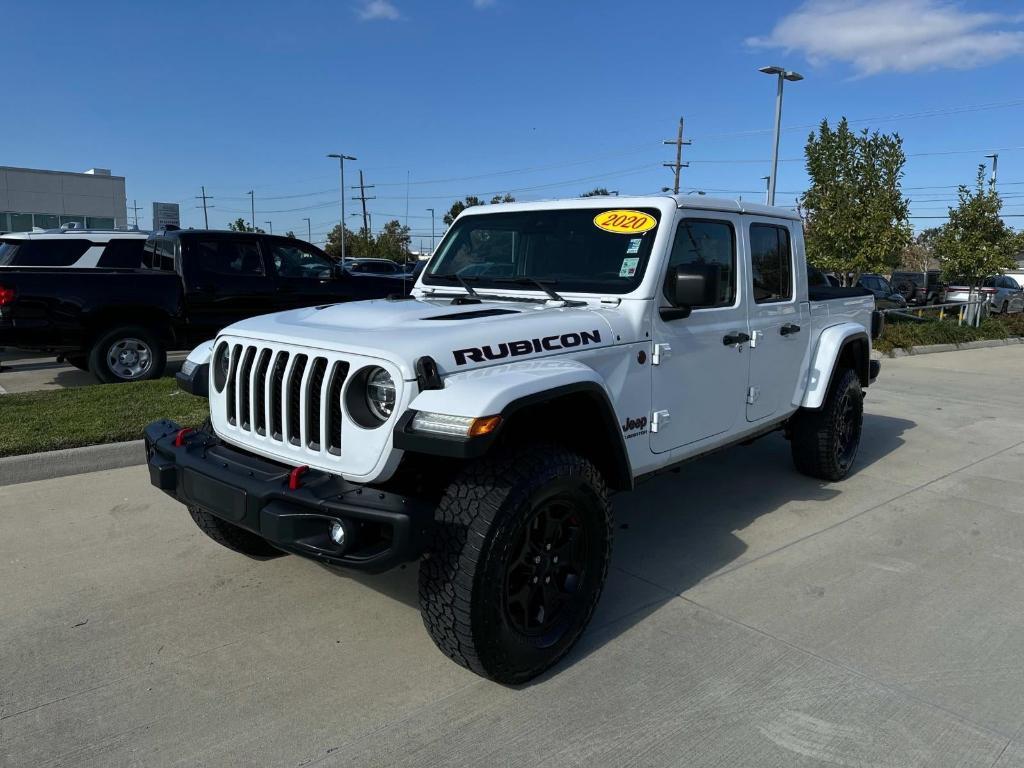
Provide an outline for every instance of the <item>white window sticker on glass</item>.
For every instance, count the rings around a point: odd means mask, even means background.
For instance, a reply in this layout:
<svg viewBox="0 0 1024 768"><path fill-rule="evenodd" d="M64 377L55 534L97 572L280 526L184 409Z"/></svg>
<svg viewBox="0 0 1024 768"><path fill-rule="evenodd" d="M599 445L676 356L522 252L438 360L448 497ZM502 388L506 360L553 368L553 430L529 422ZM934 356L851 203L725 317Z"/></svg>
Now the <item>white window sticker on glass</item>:
<svg viewBox="0 0 1024 768"><path fill-rule="evenodd" d="M629 240L629 245L627 249L627 254L635 254L639 252L640 246L642 242L642 238L634 238Z"/></svg>
<svg viewBox="0 0 1024 768"><path fill-rule="evenodd" d="M636 272L639 261L638 257L624 258L620 268L619 277L632 277Z"/></svg>

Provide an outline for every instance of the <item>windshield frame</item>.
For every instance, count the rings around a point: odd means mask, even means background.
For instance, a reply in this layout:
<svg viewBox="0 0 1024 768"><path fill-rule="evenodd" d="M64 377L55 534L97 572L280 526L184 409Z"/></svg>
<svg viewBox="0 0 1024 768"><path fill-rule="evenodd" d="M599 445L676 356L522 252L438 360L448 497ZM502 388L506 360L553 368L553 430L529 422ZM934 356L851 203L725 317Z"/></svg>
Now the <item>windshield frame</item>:
<svg viewBox="0 0 1024 768"><path fill-rule="evenodd" d="M567 277L563 274L539 273L522 273L489 275L469 272L463 276L471 282L473 288L482 293L545 293L540 287L511 282L510 278L528 277L537 279L560 294L577 294L603 296L624 296L639 290L643 284L667 214L664 209L648 200L638 205L631 205L624 199L621 204L556 206L529 208L504 208L500 210L483 210L462 215L445 234L420 277L420 286L429 290L464 289L450 275L446 262L449 251L461 237L467 226L477 227L486 223L500 224L502 219L509 220L510 227L493 227L522 233L523 226L511 226L516 219L546 214L577 214L598 232L602 229L591 223L595 218L607 212L618 210L636 210L655 218L655 226L643 232L633 233L607 232L608 236L620 238L624 258L638 258L634 273L621 281L607 279L598 281L583 275ZM633 238L641 238L641 243L636 253L626 253ZM518 251L514 256L516 263L523 256Z"/></svg>

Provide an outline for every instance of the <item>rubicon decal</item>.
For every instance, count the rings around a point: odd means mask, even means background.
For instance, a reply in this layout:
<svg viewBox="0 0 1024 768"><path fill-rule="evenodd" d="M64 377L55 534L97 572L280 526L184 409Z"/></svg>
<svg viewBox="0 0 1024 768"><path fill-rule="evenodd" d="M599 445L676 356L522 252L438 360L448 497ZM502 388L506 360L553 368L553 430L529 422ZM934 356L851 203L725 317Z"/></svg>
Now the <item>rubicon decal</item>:
<svg viewBox="0 0 1024 768"><path fill-rule="evenodd" d="M538 338L503 342L493 345L453 350L453 354L456 365L460 366L472 362L478 363L539 353L545 351L554 351L579 347L601 342L600 331L596 329L592 331L575 332Z"/></svg>

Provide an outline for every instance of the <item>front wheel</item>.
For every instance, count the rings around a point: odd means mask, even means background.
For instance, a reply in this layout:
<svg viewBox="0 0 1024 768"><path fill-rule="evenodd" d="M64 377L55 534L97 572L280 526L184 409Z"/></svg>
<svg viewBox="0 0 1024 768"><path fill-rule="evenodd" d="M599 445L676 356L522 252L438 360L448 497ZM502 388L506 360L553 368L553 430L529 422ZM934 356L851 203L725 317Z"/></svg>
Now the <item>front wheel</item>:
<svg viewBox="0 0 1024 768"><path fill-rule="evenodd" d="M148 329L141 327L128 326L113 329L99 336L93 345L89 357L89 369L102 383L117 383L155 379L162 375L166 364L166 350L157 335Z"/></svg>
<svg viewBox="0 0 1024 768"><path fill-rule="evenodd" d="M211 539L223 547L257 560L264 560L283 556L285 553L277 549L260 536L221 519L207 511L197 506L188 506L189 513L196 525Z"/></svg>
<svg viewBox="0 0 1024 768"><path fill-rule="evenodd" d="M556 446L534 446L470 464L447 490L436 513L435 540L420 567L419 590L422 619L433 640L448 657L480 675L508 685L526 682L552 666L569 651L586 627L597 604L607 573L612 537L612 517L607 488L598 470L585 458Z"/></svg>
<svg viewBox="0 0 1024 768"><path fill-rule="evenodd" d="M852 466L859 447L863 422L863 394L858 374L849 368L837 372L825 402L820 410L800 410L793 418L791 425L791 447L794 463L801 473L824 480L837 481L847 476Z"/></svg>

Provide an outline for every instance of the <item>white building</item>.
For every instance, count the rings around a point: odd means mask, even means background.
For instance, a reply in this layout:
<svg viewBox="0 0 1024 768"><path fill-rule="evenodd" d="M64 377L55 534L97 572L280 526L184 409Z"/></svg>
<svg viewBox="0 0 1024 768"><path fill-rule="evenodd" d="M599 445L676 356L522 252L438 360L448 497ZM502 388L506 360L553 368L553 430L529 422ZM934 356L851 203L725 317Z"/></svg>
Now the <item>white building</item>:
<svg viewBox="0 0 1024 768"><path fill-rule="evenodd" d="M0 232L27 231L35 227L48 229L75 222L86 228L107 229L127 226L125 177L111 175L110 170L94 168L82 173L30 169L0 166Z"/></svg>

